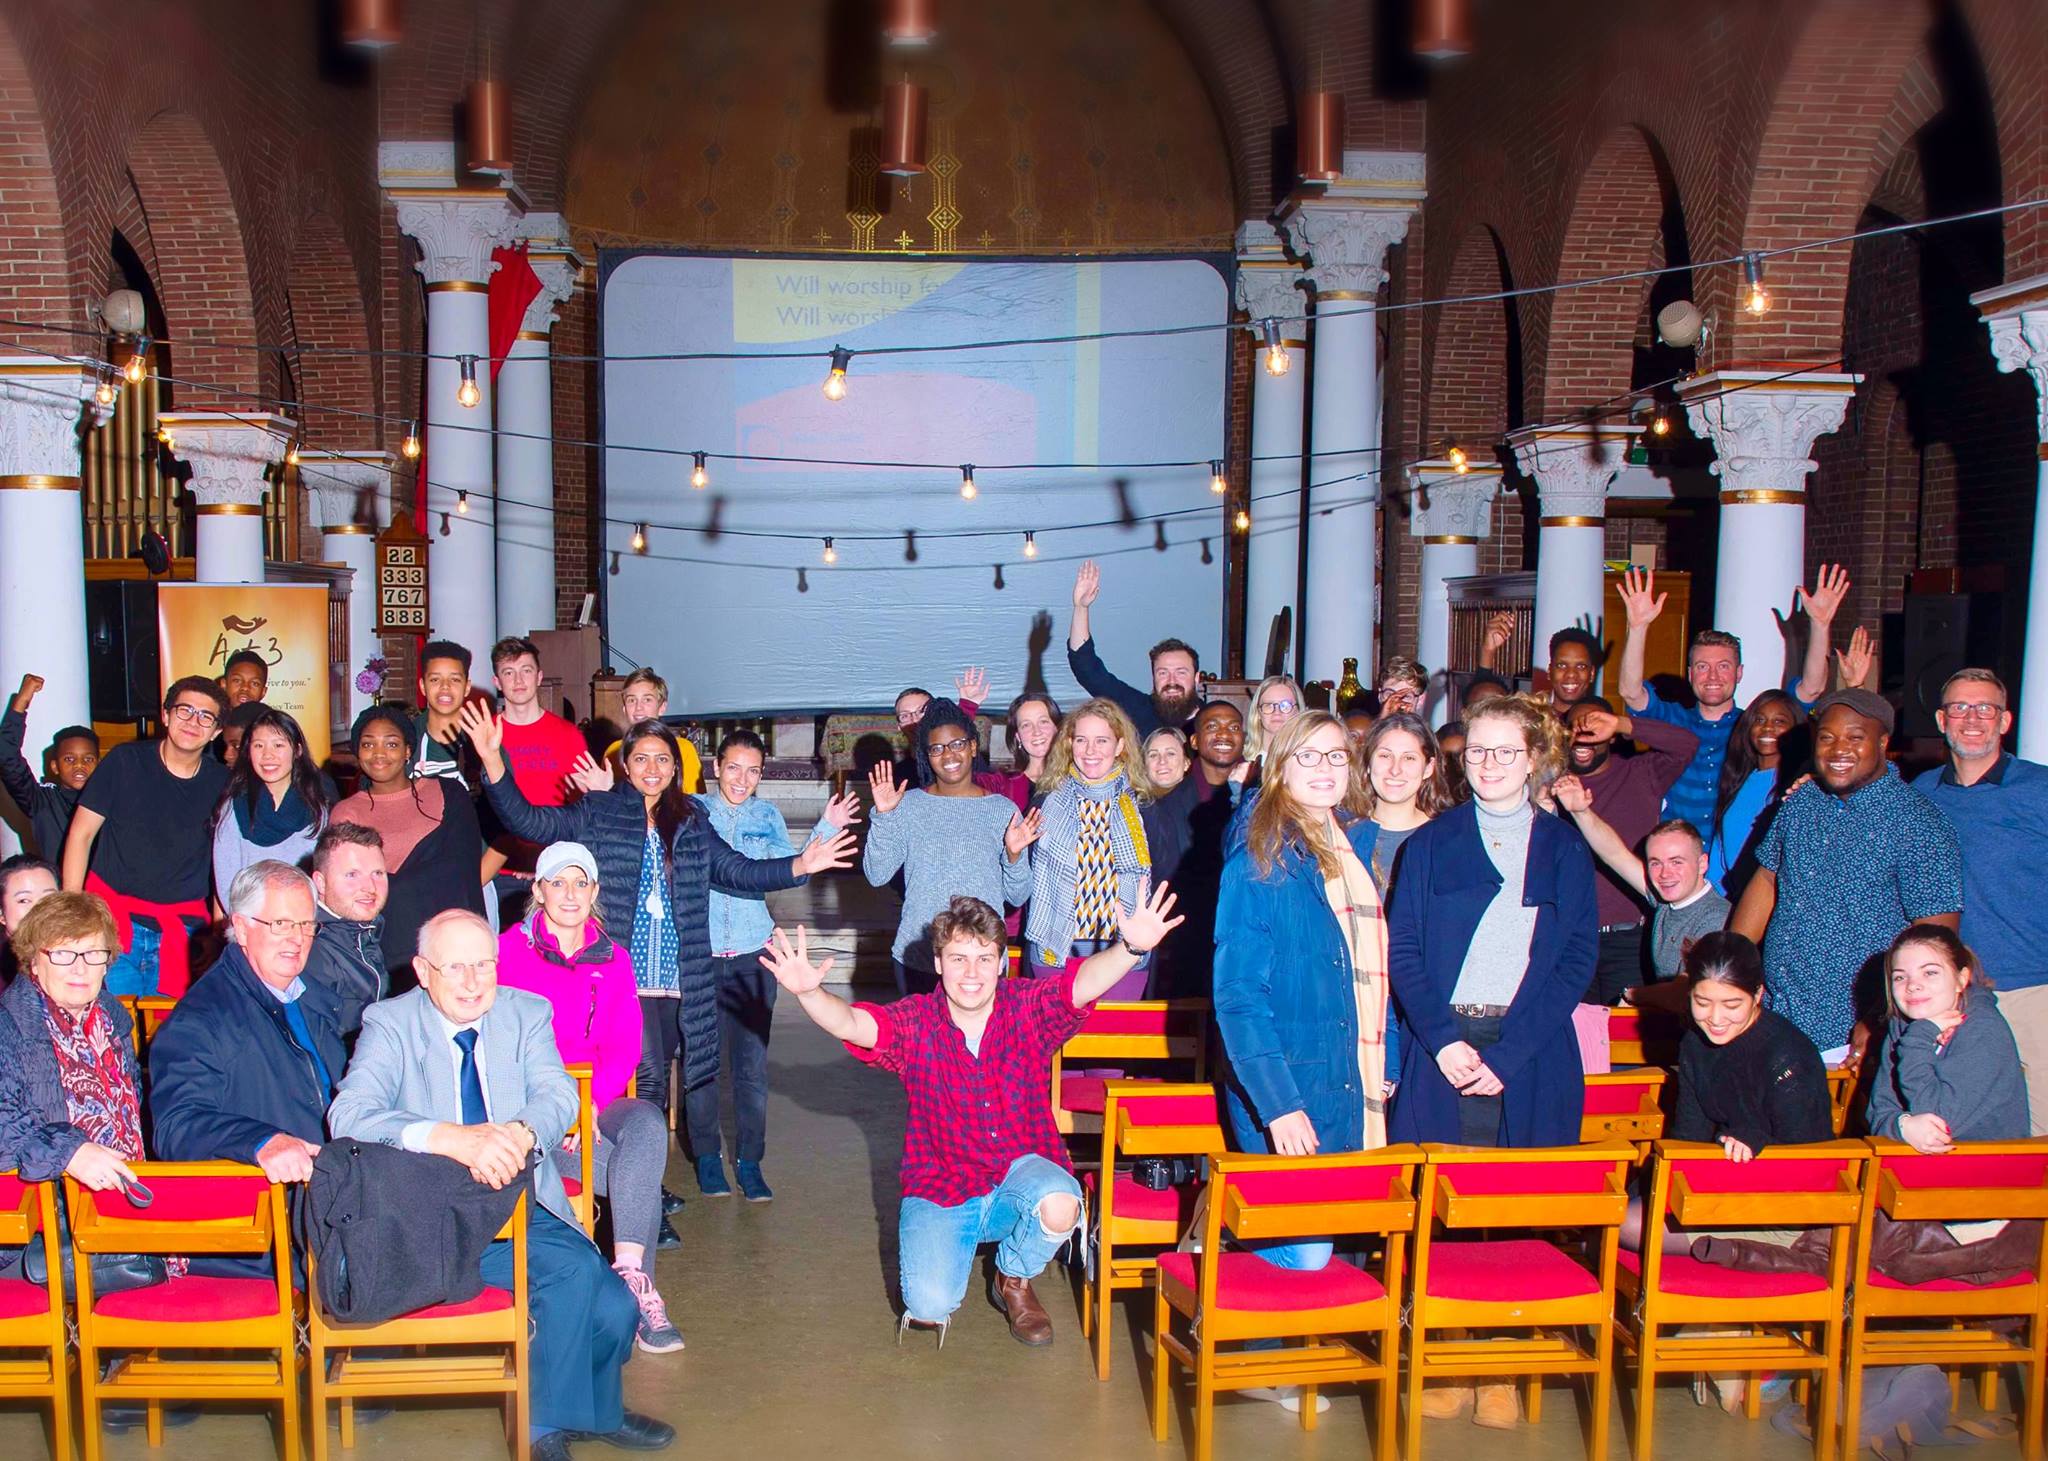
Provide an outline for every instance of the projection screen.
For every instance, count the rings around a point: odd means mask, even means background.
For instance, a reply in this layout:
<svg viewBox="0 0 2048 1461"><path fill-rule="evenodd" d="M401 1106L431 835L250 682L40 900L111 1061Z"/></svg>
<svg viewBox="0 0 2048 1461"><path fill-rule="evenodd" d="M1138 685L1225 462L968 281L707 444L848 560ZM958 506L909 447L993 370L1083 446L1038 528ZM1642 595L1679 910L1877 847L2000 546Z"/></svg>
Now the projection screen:
<svg viewBox="0 0 2048 1461"><path fill-rule="evenodd" d="M1043 681L1064 704L1080 698L1064 658L1073 576L1084 557L1103 565L1097 645L1112 670L1147 684L1146 648L1167 634L1188 640L1211 669L1219 656L1225 521L1207 463L1223 455L1228 335L1221 331L925 353L856 354L841 401L823 394L827 353L1217 324L1229 318L1228 280L1211 259L1031 262L797 259L606 251L601 288L605 624L615 667L649 662L669 679L672 711L698 713L884 704L912 683L946 695L961 666L986 666L997 710L1025 684L1038 640ZM707 451L708 486L691 488L692 452ZM973 464L977 496L963 499L961 466ZM631 546L638 525L646 524L646 552ZM683 360L696 351L743 358Z"/></svg>

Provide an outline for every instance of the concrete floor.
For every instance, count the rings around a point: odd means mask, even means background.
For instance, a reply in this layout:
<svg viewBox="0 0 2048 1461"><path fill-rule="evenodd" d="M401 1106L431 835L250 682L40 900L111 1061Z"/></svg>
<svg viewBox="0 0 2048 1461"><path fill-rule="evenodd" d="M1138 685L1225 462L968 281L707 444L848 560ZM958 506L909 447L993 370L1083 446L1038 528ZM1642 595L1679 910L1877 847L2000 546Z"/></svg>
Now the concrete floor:
<svg viewBox="0 0 2048 1461"><path fill-rule="evenodd" d="M689 1348L672 1356L636 1355L626 1372L627 1403L675 1423L682 1434L673 1455L712 1457L1018 1461L1069 1458L1183 1457L1181 1415L1166 1445L1151 1443L1145 1408L1146 1344L1128 1333L1129 1307L1118 1318L1111 1382L1095 1382L1064 1278L1049 1274L1039 1285L1059 1331L1049 1351L1021 1349L977 1288L963 1308L942 1354L927 1336L896 1348L892 1301L898 1161L903 1115L900 1086L846 1058L787 1001L779 1010L771 1070L769 1177L778 1195L768 1206L700 1199L678 1156L670 1184L690 1199L677 1221L685 1248L659 1258L659 1278ZM1217 1454L1225 1458L1360 1458L1372 1454L1359 1396L1341 1392L1313 1434L1272 1404L1226 1399L1218 1413ZM358 1433L357 1457L486 1461L506 1455L495 1411L410 1408ZM1661 1455L1722 1461L1798 1461L1811 1450L1769 1427L1693 1406L1689 1392L1673 1385L1659 1399ZM1431 1422L1424 1443L1442 1455L1518 1461L1584 1456L1575 1408L1563 1391L1551 1391L1541 1425L1510 1434L1476 1430L1465 1421ZM259 1458L272 1454L269 1427L253 1413L207 1415L151 1453L140 1433L108 1441L108 1458ZM0 1402L0 1458L16 1461L44 1454L41 1424L16 1402ZM1988 1443L1972 1453L1988 1461L2016 1456L2013 1444ZM1612 1455L1620 1461L1627 1441L1617 1421ZM614 1454L586 1444L583 1456Z"/></svg>

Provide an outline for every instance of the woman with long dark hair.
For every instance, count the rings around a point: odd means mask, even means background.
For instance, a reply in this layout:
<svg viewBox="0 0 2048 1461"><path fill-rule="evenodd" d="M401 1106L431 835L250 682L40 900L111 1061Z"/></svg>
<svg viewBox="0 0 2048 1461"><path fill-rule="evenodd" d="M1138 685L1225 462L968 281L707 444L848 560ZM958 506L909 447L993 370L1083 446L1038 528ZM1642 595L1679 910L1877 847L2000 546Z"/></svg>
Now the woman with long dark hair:
<svg viewBox="0 0 2048 1461"><path fill-rule="evenodd" d="M1007 710L1006 727L1013 763L1009 770L995 773L1001 785L992 787L1010 798L1021 811L1029 811L1036 794L1036 784L1045 772L1047 758L1058 732L1061 715L1057 702L1047 693L1027 691L1014 699ZM1009 932L1016 933L1013 914Z"/></svg>
<svg viewBox="0 0 2048 1461"><path fill-rule="evenodd" d="M1443 756L1431 731L1419 716L1400 710L1378 718L1357 744L1366 779L1368 796L1366 812L1376 827L1376 840L1368 864L1382 900L1390 893L1400 849L1415 831L1456 804L1445 775Z"/></svg>
<svg viewBox="0 0 2048 1461"><path fill-rule="evenodd" d="M1722 766L1711 827L1703 829L1708 847L1708 881L1733 901L1755 867L1752 848L1769 821L1769 815L1806 758L1795 742L1804 737L1805 714L1797 701L1785 691L1770 688L1760 693L1741 713L1731 733Z"/></svg>
<svg viewBox="0 0 2048 1461"><path fill-rule="evenodd" d="M242 745L214 813L213 866L216 896L223 901L235 875L252 862L270 858L296 865L311 852L334 798L332 790L313 758L302 730L292 715L275 708L258 706L246 729Z"/></svg>

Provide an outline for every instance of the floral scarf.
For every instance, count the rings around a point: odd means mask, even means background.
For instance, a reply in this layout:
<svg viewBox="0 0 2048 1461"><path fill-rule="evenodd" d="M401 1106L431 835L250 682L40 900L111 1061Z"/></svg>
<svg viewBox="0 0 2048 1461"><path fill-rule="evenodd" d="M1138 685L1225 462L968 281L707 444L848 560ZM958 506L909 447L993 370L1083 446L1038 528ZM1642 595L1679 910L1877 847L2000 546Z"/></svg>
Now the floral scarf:
<svg viewBox="0 0 2048 1461"><path fill-rule="evenodd" d="M72 1017L45 998L45 1009L70 1123L93 1142L111 1149L130 1160L139 1160L144 1156L139 1117L139 1093L128 1067L126 1052L104 1008L96 1003L81 1017Z"/></svg>

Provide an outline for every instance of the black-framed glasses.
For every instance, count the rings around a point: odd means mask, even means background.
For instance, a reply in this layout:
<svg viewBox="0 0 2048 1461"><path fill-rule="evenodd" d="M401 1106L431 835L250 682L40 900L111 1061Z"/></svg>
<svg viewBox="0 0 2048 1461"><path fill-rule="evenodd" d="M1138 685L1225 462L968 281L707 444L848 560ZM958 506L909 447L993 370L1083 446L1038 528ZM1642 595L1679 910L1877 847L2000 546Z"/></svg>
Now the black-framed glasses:
<svg viewBox="0 0 2048 1461"><path fill-rule="evenodd" d="M2005 707L1997 704L1968 702L1944 702L1940 708L1949 719L1966 719L1995 720L2005 713Z"/></svg>
<svg viewBox="0 0 2048 1461"><path fill-rule="evenodd" d="M216 711L184 703L180 703L169 707L169 713L180 720L197 725L203 728L211 728L219 722L219 716Z"/></svg>
<svg viewBox="0 0 2048 1461"><path fill-rule="evenodd" d="M1352 753L1346 749L1323 751L1304 746L1292 754L1296 763L1306 768L1314 768L1327 764L1334 768L1342 769L1348 766L1352 759Z"/></svg>
<svg viewBox="0 0 2048 1461"><path fill-rule="evenodd" d="M953 754L972 746L974 742L968 738L957 738L928 745L928 752L936 754Z"/></svg>
<svg viewBox="0 0 2048 1461"><path fill-rule="evenodd" d="M317 928L317 922L313 920L279 919L265 919L244 915L249 921L266 927L274 935L280 937L312 937Z"/></svg>
<svg viewBox="0 0 2048 1461"><path fill-rule="evenodd" d="M1490 763L1506 768L1514 765L1528 753L1526 747L1514 746L1490 747L1468 745L1463 752L1463 759L1468 766L1481 766Z"/></svg>
<svg viewBox="0 0 2048 1461"><path fill-rule="evenodd" d="M40 952L54 967L69 967L82 960L88 967L101 968L109 964L115 956L113 951L105 949L78 950L47 948Z"/></svg>
<svg viewBox="0 0 2048 1461"><path fill-rule="evenodd" d="M1297 704L1296 700L1283 698L1261 702L1258 708L1261 713L1290 714L1296 710Z"/></svg>

